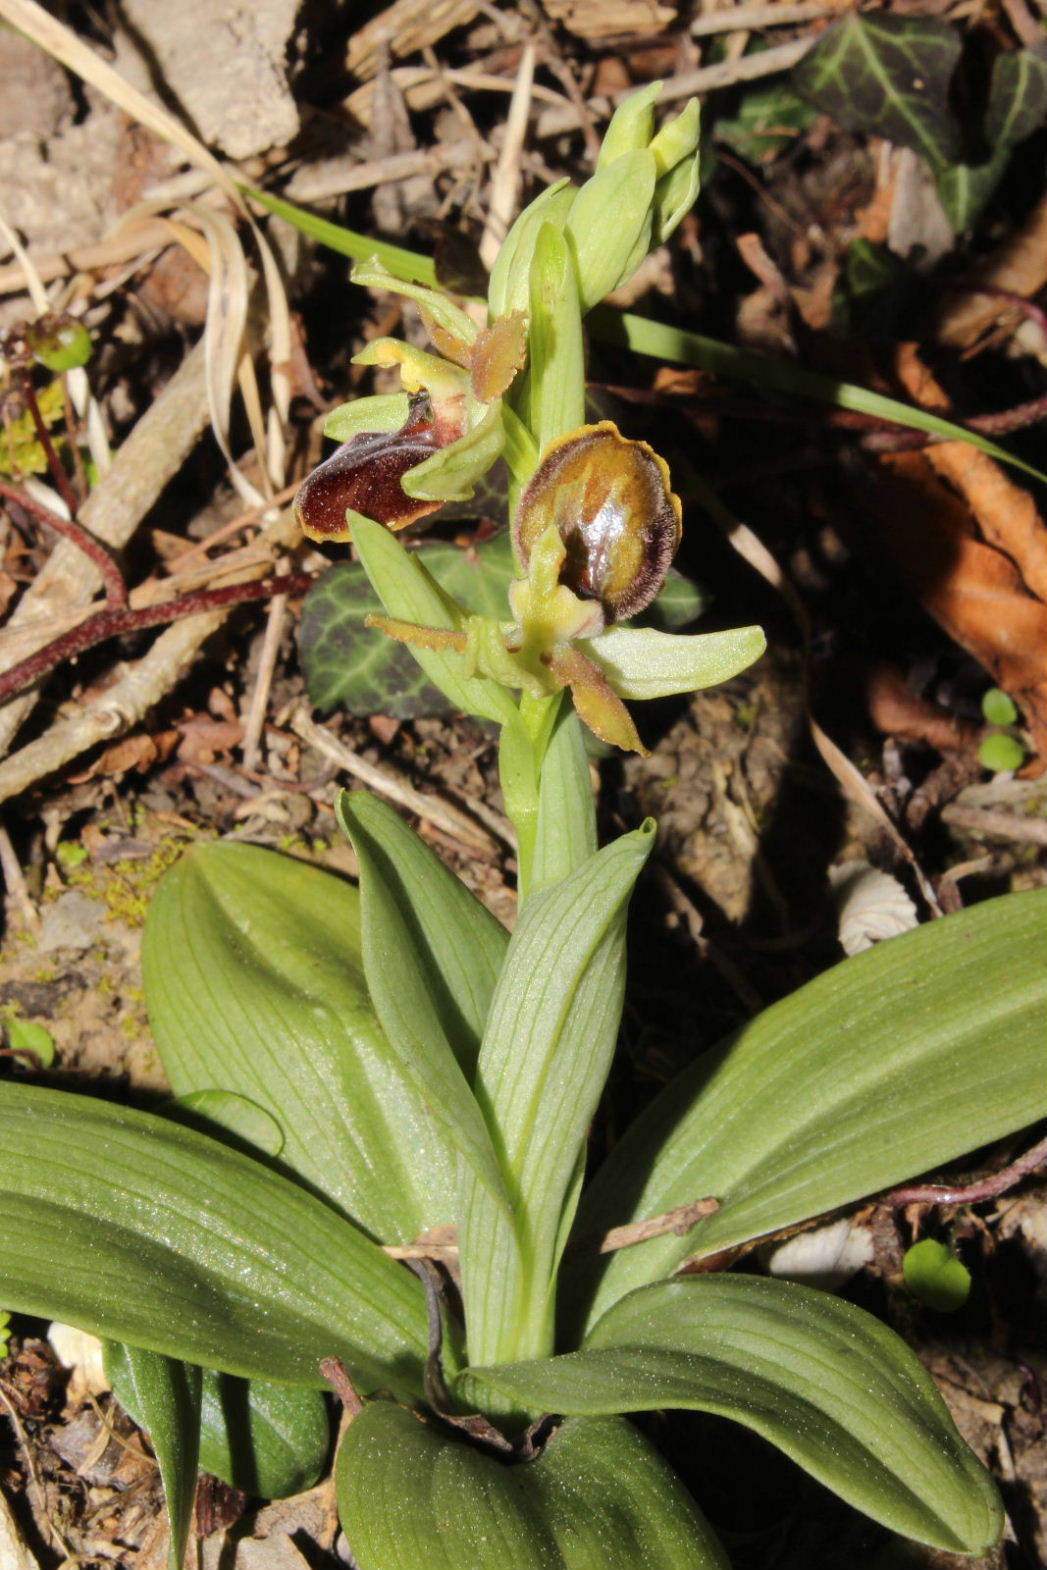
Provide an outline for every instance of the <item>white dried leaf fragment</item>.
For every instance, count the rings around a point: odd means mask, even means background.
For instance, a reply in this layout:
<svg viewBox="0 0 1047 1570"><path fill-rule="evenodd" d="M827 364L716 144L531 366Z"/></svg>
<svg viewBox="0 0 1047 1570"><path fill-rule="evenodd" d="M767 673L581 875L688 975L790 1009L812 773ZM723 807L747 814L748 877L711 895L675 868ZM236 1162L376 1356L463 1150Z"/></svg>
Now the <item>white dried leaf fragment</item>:
<svg viewBox="0 0 1047 1570"><path fill-rule="evenodd" d="M851 957L871 947L875 943L913 929L919 924L916 908L902 884L891 875L877 870L864 861L851 861L830 869L829 878L837 909L839 940L846 954Z"/></svg>

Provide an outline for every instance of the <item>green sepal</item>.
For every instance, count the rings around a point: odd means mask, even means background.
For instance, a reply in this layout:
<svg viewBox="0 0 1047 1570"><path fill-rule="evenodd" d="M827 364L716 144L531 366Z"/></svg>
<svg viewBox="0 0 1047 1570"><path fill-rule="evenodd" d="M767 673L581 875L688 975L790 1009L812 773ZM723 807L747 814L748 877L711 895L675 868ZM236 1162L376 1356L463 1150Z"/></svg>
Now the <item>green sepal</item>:
<svg viewBox="0 0 1047 1570"><path fill-rule="evenodd" d="M597 171L602 170L627 153L648 148L654 135L654 106L661 94L663 83L657 80L629 95L618 105L603 135L597 161Z"/></svg>
<svg viewBox="0 0 1047 1570"><path fill-rule="evenodd" d="M376 255L366 262L357 264L351 271L351 281L361 286L384 290L413 299L427 310L434 321L454 338L466 345L473 345L480 331L470 316L453 302L445 292L404 280L386 269Z"/></svg>
<svg viewBox="0 0 1047 1570"><path fill-rule="evenodd" d="M899 1336L864 1311L827 1293L789 1283L745 1276L701 1275L645 1287L620 1300L591 1331L584 1350L548 1360L468 1370L456 1383L466 1403L489 1402L491 1390L532 1410L587 1415L672 1408L694 1409L732 1418L768 1439L852 1505L896 1531L953 1552L980 1552L997 1540L1004 1517L994 1484L959 1434L931 1376Z"/></svg>
<svg viewBox="0 0 1047 1570"><path fill-rule="evenodd" d="M531 265L528 390L529 416L527 423L541 452L556 438L585 424L585 360L577 280L572 252L560 228L545 222L538 234Z"/></svg>
<svg viewBox="0 0 1047 1570"><path fill-rule="evenodd" d="M105 1370L124 1409L148 1434L159 1468L170 1529L169 1570L182 1570L192 1522L200 1450L202 1369L158 1353L113 1342L105 1343Z"/></svg>
<svg viewBox="0 0 1047 1570"><path fill-rule="evenodd" d="M353 1420L343 1442L335 1473L341 1518L358 1570L493 1570L730 1570L724 1553L677 1477L638 1431L622 1419L573 1420L558 1428L536 1461L510 1466L417 1420L410 1412L386 1402L375 1402Z"/></svg>
<svg viewBox="0 0 1047 1570"><path fill-rule="evenodd" d="M566 221L565 230L573 250L582 312L586 312L629 279L649 249L652 229L652 201L658 175L654 157L648 148L625 153L591 178L579 191Z"/></svg>
<svg viewBox="0 0 1047 1570"><path fill-rule="evenodd" d="M691 635L670 634L651 628L613 626L597 638L579 641L579 647L601 668L618 696L634 700L651 699L703 689L727 681L747 668L765 652L766 638L760 627L747 627L718 633Z"/></svg>
<svg viewBox="0 0 1047 1570"><path fill-rule="evenodd" d="M482 418L456 441L441 449L402 476L401 485L405 493L412 498L445 502L467 500L473 497L477 486L501 455L504 444L501 400L497 399L483 407Z"/></svg>
<svg viewBox="0 0 1047 1570"><path fill-rule="evenodd" d="M348 442L358 434L396 431L402 428L410 415L410 399L406 391L400 393L360 398L338 406L327 415L323 429L324 435L340 443Z"/></svg>
<svg viewBox="0 0 1047 1570"><path fill-rule="evenodd" d="M549 186L533 201L526 206L515 221L501 247L490 276L488 296L491 319L498 319L515 311L528 309L530 286L529 279L532 258L539 231L545 222L551 222L561 229L579 192L564 179Z"/></svg>
<svg viewBox="0 0 1047 1570"><path fill-rule="evenodd" d="M354 541L368 576L387 613L394 618L424 626L458 629L464 624L465 614L435 581L417 555L408 553L385 527L359 514L349 513ZM516 704L506 689L484 678L467 676L460 655L413 649L413 653L427 675L457 709L500 724L510 723L516 712Z"/></svg>

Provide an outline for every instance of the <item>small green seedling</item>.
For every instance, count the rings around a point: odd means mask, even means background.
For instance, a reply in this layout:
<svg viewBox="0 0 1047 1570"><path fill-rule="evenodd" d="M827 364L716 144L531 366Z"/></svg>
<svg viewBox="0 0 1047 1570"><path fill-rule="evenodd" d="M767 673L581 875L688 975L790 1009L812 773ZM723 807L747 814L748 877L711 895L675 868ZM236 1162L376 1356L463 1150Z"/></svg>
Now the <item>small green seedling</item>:
<svg viewBox="0 0 1047 1570"><path fill-rule="evenodd" d="M1001 729L986 737L979 746L979 760L985 768L997 773L1013 772L1022 767L1026 760L1025 750L1017 736L1013 732ZM985 719L991 725L1002 727L1015 727L1019 722L1019 714L1010 696L998 688L990 688L982 699L982 708Z"/></svg>
<svg viewBox="0 0 1047 1570"><path fill-rule="evenodd" d="M903 1264L903 1273L906 1286L921 1303L940 1312L953 1312L963 1307L970 1293L971 1283L970 1273L959 1258L944 1243L929 1238L920 1241L907 1250Z"/></svg>
<svg viewBox="0 0 1047 1570"><path fill-rule="evenodd" d="M408 650L451 707L496 727L503 799L518 838L519 910L510 934L386 804L364 792L342 793L337 814L357 853L360 887L276 853L234 842L194 845L161 882L150 905L142 955L151 1023L177 1101L161 1116L26 1084L0 1084L0 1300L107 1336L116 1388L153 1437L172 1520L171 1566L182 1564L199 1460L246 1487L298 1488L315 1473L332 1386L350 1418L334 1464L340 1517L359 1570L723 1570L728 1561L696 1498L629 1415L667 1408L724 1415L755 1431L877 1523L948 1551L979 1553L999 1538L1001 1503L918 1359L883 1323L828 1293L748 1273L679 1272L849 1203L1022 1127L1047 1109L1042 1073L1044 891L1011 896L938 921L846 961L758 1016L666 1087L591 1172L588 1139L614 1057L625 992L628 901L655 843L652 821L599 848L583 726L614 747L644 750L635 704L730 679L764 650L758 627L686 636L630 623L662 585L685 520L664 458L605 422L586 424L582 317L667 236L695 199L697 106L655 128L656 85L619 108L590 182L548 189L514 224L493 271L483 326L390 247L357 267L357 281L400 292L419 307L433 352L379 339L361 359L401 371L402 391L357 401L331 416L341 448L303 487L297 512L310 533L352 540L380 604L370 633ZM448 501L467 500L500 456L507 467L512 569L504 604L467 608L391 532Z"/></svg>

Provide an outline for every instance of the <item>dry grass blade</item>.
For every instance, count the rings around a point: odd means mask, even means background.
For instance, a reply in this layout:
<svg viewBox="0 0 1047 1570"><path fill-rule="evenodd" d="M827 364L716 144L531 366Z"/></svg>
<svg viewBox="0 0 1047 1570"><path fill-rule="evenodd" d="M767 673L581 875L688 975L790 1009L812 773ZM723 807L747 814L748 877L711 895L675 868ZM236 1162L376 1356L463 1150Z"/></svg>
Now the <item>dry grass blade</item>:
<svg viewBox="0 0 1047 1570"><path fill-rule="evenodd" d="M290 386L286 368L292 359L292 339L289 307L278 267L263 234L256 226L233 176L176 117L134 88L59 21L49 15L35 0L0 0L0 16L154 133L181 150L194 165L207 172L250 227L258 248L268 298L270 335L269 353L274 406L270 420L271 449L266 466L274 486L283 484L281 427L290 407ZM210 352L215 378L208 395L217 398L227 369L229 326L220 320L225 297L216 280L226 267L235 267L228 241L215 238L216 254L223 264L212 273L211 303L205 332L222 334L219 350ZM214 428L224 452L228 451L222 433L228 429L228 405ZM234 377L228 377L228 390L231 394Z"/></svg>

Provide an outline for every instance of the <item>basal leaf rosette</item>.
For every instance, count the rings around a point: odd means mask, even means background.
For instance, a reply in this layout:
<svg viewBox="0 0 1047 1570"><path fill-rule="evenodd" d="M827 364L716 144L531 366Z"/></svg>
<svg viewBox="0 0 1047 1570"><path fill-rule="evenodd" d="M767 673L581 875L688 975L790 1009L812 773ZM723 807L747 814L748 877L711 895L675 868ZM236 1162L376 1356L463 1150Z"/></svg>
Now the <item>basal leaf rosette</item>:
<svg viewBox="0 0 1047 1570"><path fill-rule="evenodd" d="M610 421L582 427L550 444L522 495L513 524L513 543L520 574L509 587L511 621L464 614L456 629L423 627L388 616L370 618L370 624L415 647L461 653L468 675L485 677L537 699L570 690L578 715L597 737L623 750L646 752L623 698L651 698L686 692L727 680L758 658L766 645L762 631L755 627L702 636L676 636L645 628L626 629L616 625L645 609L660 591L682 535L681 505L671 488L668 466L645 442L626 439Z"/></svg>
<svg viewBox="0 0 1047 1570"><path fill-rule="evenodd" d="M354 282L407 295L416 301L437 356L390 337L375 340L353 358L353 364L400 369L401 393L359 399L333 410L323 429L343 444L304 481L295 498L294 514L305 535L317 541L346 542L352 539L349 511L362 513L397 531L434 513L447 502L469 500L477 483L500 456L504 443L502 397L526 361L526 315L515 311L482 330L456 303L439 292L398 280L375 260L353 271Z"/></svg>

